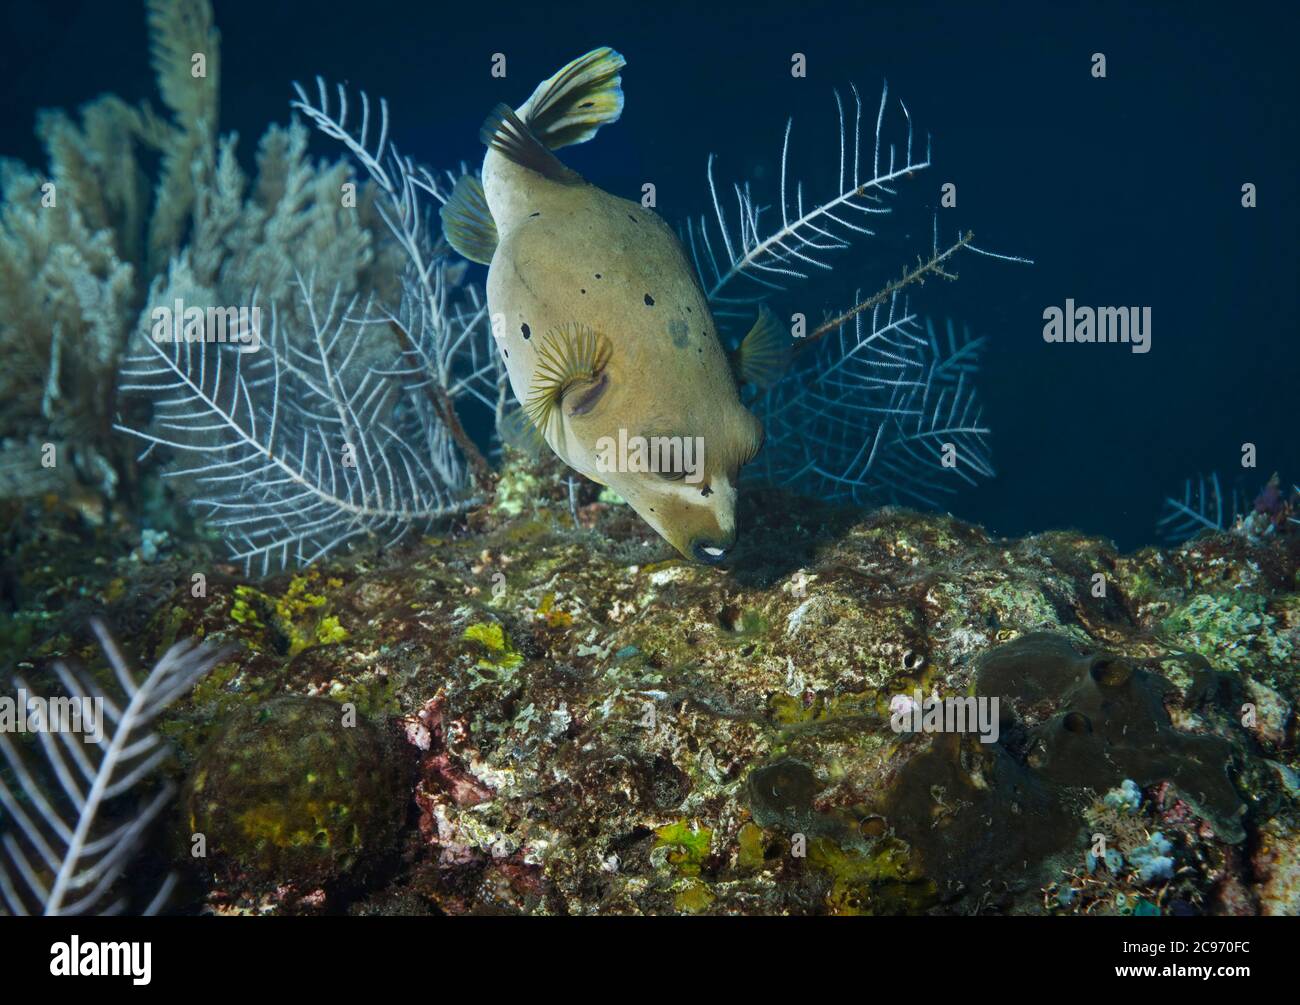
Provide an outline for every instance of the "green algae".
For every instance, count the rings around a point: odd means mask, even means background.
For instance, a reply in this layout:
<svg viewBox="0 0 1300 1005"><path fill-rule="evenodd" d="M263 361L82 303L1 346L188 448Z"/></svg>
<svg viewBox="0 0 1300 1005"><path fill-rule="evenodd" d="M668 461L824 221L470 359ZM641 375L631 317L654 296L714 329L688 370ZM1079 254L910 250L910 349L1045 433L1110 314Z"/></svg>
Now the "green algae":
<svg viewBox="0 0 1300 1005"><path fill-rule="evenodd" d="M487 654L476 663L477 668L493 671L502 671L508 674L518 668L524 661L524 656L515 650L500 623L496 622L473 623L465 629L462 638L479 644Z"/></svg>
<svg viewBox="0 0 1300 1005"><path fill-rule="evenodd" d="M766 837L762 828L751 822L743 825L737 833L737 852L736 865L739 870L755 870L763 868L766 862Z"/></svg>
<svg viewBox="0 0 1300 1005"><path fill-rule="evenodd" d="M714 903L716 898L706 883L696 880L686 880L675 895L673 908L680 913L697 914L706 912Z"/></svg>
<svg viewBox="0 0 1300 1005"><path fill-rule="evenodd" d="M871 842L865 847L844 847L830 839L818 837L808 841L807 856L810 866L829 875L831 884L825 899L830 913L841 915L893 915L922 913L936 902L937 889L933 880L923 875L917 868L907 844L894 838L884 838Z"/></svg>
<svg viewBox="0 0 1300 1005"><path fill-rule="evenodd" d="M236 586L229 616L235 623L252 631L246 638L256 649L266 640L276 651L292 657L313 646L343 643L350 637L336 614L329 613L330 602L327 594L312 592L311 588L339 588L343 582L336 578L324 579L316 569L291 577L285 591L277 597L247 585Z"/></svg>
<svg viewBox="0 0 1300 1005"><path fill-rule="evenodd" d="M666 825L655 831L655 849L667 849L665 859L680 875L697 876L709 852L712 830L682 819L674 823Z"/></svg>

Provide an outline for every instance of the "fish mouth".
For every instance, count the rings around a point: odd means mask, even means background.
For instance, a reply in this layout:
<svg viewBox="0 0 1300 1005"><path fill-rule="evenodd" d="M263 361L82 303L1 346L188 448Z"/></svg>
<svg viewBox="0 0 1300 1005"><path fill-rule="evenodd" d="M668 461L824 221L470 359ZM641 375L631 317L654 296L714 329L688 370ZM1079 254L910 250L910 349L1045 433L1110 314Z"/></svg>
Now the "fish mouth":
<svg viewBox="0 0 1300 1005"><path fill-rule="evenodd" d="M724 561L732 549L732 544L697 540L691 544L691 553L700 562L710 565L717 565Z"/></svg>

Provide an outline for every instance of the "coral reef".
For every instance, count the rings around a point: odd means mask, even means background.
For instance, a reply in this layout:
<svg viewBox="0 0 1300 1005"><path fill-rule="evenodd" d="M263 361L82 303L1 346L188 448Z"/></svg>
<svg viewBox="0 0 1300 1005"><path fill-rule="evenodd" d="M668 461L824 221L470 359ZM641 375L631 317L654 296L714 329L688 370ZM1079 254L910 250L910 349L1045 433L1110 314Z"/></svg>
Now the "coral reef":
<svg viewBox="0 0 1300 1005"><path fill-rule="evenodd" d="M1278 473L1274 473L1261 490L1249 508L1242 506L1242 492L1235 486L1226 494L1216 472L1207 477L1199 476L1194 483L1190 478L1185 483L1182 497L1168 497L1164 500L1163 515L1157 522L1157 529L1163 539L1173 543L1180 543L1200 532L1230 530L1254 539L1288 531L1288 525L1300 522L1294 514L1300 510L1300 486L1293 486L1289 493L1283 489Z"/></svg>
<svg viewBox="0 0 1300 1005"><path fill-rule="evenodd" d="M948 279L955 254L993 255L963 233L878 290L806 327L785 379L747 398L770 432L739 514L747 532L725 569L685 564L614 495L506 444L494 469L467 430L469 414L513 440L481 293L429 223L459 175L430 173L393 147L387 104L324 85L297 89L292 109L351 160L312 162L303 121L269 128L250 177L218 125L219 41L205 0L149 0L152 52L165 115L109 97L38 122L49 166L0 165L0 340L14 363L0 375L0 511L4 517L0 656L41 692L106 693L107 674L72 676L87 614L101 609L154 674L137 686L124 655L103 642L130 703L116 722L131 764L84 758L45 743L54 783L27 768L35 759L1 734L6 911L89 911L124 905L192 913L699 914L1293 914L1300 910L1300 790L1296 750L1300 613L1298 501L1275 476L1246 514L1210 478L1173 499L1164 527L1185 544L1120 556L1107 542L1065 531L1005 541L944 514L835 508L829 501L938 503L949 490L993 472L973 385L982 340L926 323L907 300L926 279ZM708 173L716 219L687 228L701 280L723 326L773 304L794 319L793 287L825 272L884 220L896 184L930 164L885 93L862 150L861 103L839 107L839 182L816 201L790 178L788 126L775 214L742 186L723 199ZM895 726L914 695L1000 702L996 738ZM185 778L189 788L170 837L154 825ZM184 637L240 644L240 658L222 662ZM170 865L187 868L188 884L153 883ZM116 801L157 780L141 809ZM212 310L235 316L224 340Z"/></svg>
<svg viewBox="0 0 1300 1005"><path fill-rule="evenodd" d="M241 642L246 656L211 677L162 724L189 768L232 720L284 695L330 699L400 733L414 772L404 784L410 817L380 869L310 881L224 883L199 875L187 911L517 913L1282 913L1293 911L1300 793L1296 786L1296 645L1300 640L1300 541L1293 534L1256 542L1230 533L1204 536L1181 548L1119 555L1106 542L1061 531L1005 542L951 518L888 508L872 513L835 509L772 491L753 495L743 516L751 529L730 571L696 567L673 557L626 508L581 489L574 501L555 467L514 457L502 472L498 500L473 510L446 536L415 541L389 556L326 560L318 568L252 585L227 565L194 597L184 558L150 566L125 559L85 571L77 589L104 600L114 618L140 626L133 640L144 658L185 634ZM890 722L893 700L916 691L948 697L1001 692L1003 716L997 743L949 734L895 732ZM1245 636L1236 617L1192 617L1219 596L1252 613ZM111 584L173 570L171 595ZM71 640L57 633L38 648L42 662L66 651ZM321 765L310 756L282 766L303 778Z"/></svg>

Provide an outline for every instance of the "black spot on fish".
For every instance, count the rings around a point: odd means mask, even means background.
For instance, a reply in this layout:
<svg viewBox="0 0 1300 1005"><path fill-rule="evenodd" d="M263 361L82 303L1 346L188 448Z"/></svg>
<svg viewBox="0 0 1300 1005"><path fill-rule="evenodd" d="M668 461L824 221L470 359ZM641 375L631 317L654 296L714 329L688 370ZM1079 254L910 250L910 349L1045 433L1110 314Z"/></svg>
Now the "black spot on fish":
<svg viewBox="0 0 1300 1005"><path fill-rule="evenodd" d="M631 214L628 214L628 218L634 223L638 222L635 216Z"/></svg>
<svg viewBox="0 0 1300 1005"><path fill-rule="evenodd" d="M602 278L601 274L594 274L594 278L598 279L598 280Z"/></svg>
<svg viewBox="0 0 1300 1005"><path fill-rule="evenodd" d="M584 289L580 289L580 293L585 295L587 291L586 291L585 287Z"/></svg>
<svg viewBox="0 0 1300 1005"><path fill-rule="evenodd" d="M646 306L654 306L655 301L651 295L647 293L644 297L644 301Z"/></svg>
<svg viewBox="0 0 1300 1005"><path fill-rule="evenodd" d="M710 486L706 485L701 489L701 495L706 498L712 495L713 491Z"/></svg>
<svg viewBox="0 0 1300 1005"><path fill-rule="evenodd" d="M688 306L686 308L687 313L692 313L692 309Z"/></svg>
<svg viewBox="0 0 1300 1005"><path fill-rule="evenodd" d="M530 218L532 217L536 217L541 216L540 211L536 211L530 214Z"/></svg>
<svg viewBox="0 0 1300 1005"><path fill-rule="evenodd" d="M672 340L674 346L678 348L684 348L688 345L689 337L689 331L685 322L679 319L673 319L668 322L667 326L667 330Z"/></svg>
<svg viewBox="0 0 1300 1005"><path fill-rule="evenodd" d="M503 352L504 356L508 359L508 349L503 348Z"/></svg>
<svg viewBox="0 0 1300 1005"><path fill-rule="evenodd" d="M521 325L521 331L524 338L526 340L530 339L531 335L531 331L529 326L526 322Z"/></svg>

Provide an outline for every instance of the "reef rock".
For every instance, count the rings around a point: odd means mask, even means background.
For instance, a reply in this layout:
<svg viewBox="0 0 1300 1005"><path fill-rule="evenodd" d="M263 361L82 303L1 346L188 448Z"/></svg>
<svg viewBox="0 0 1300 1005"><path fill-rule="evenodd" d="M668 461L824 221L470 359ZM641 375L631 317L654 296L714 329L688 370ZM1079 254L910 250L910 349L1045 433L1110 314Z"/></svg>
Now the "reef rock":
<svg viewBox="0 0 1300 1005"><path fill-rule="evenodd" d="M236 568L178 555L151 566L110 564L99 573L111 618L140 627L136 644L144 658L184 633L242 641L245 655L215 672L166 724L188 766L213 734L226 731L198 762L226 775L241 756L255 777L337 775L351 826L373 810L385 821L403 817L367 793L372 752L284 743L249 761L261 703L291 695L346 703L399 736L415 771L400 789L406 820L387 868L328 884L351 869L355 835L327 828L258 875L326 892L306 909L462 913L1206 913L1286 910L1293 902L1297 824L1295 715L1300 618L1300 534L1253 542L1231 533L1201 537L1179 548L1120 555L1107 542L1064 531L1005 541L951 517L893 509L843 511L773 492L746 494L743 541L727 568L692 565L674 556L619 502L535 469L507 466L494 502L442 536L250 583ZM997 739L898 726L896 712L917 697L999 699ZM208 881L190 907L230 908L237 884ZM226 785L228 807L271 789ZM194 823L219 834L239 813ZM191 588L195 571L207 575L204 597ZM68 649L69 637L57 634L44 651ZM210 781L188 801L200 813ZM259 910L291 909L272 895ZM149 591L131 585L147 569Z"/></svg>
<svg viewBox="0 0 1300 1005"><path fill-rule="evenodd" d="M345 876L385 851L405 814L399 762L386 747L382 734L352 710L326 699L288 696L237 710L204 749L187 782L184 799L190 843L203 851L200 857L223 883L256 889L259 883L281 887L290 886L305 894Z"/></svg>

